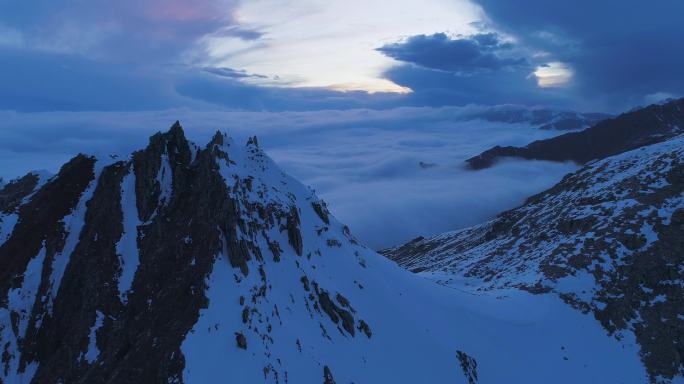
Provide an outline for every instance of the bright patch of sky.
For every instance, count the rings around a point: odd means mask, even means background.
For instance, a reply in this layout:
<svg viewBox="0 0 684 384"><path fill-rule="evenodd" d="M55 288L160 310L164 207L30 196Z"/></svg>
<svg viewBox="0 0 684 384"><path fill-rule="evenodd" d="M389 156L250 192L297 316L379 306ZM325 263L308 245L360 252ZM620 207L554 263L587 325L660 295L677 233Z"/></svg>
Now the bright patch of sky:
<svg viewBox="0 0 684 384"><path fill-rule="evenodd" d="M573 72L571 68L567 64L560 62L551 62L540 66L535 70L534 75L536 78L538 86L542 88L548 88L559 87L567 85L572 78Z"/></svg>
<svg viewBox="0 0 684 384"><path fill-rule="evenodd" d="M212 66L233 68L268 77L255 77L245 80L262 84L299 87L324 87L340 90L362 90L370 92L392 92L405 93L411 91L383 77L383 73L398 63L374 49L412 35L437 33L446 31L453 34L470 34L477 31L474 22L483 21L486 17L479 6L466 1L440 0L430 0L418 2L411 0L396 0L389 5L385 0L352 0L341 2L331 2L323 0L252 0L241 5L236 12L236 19L242 29L259 33L259 37L252 39L220 32L204 37L203 42Z"/></svg>

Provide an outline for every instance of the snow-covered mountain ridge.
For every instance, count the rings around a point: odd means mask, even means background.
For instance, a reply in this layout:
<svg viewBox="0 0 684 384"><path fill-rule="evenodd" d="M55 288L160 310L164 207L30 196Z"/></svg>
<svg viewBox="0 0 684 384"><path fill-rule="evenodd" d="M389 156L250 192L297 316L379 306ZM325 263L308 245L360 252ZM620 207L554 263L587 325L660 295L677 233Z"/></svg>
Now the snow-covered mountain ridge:
<svg viewBox="0 0 684 384"><path fill-rule="evenodd" d="M179 123L166 132L152 136L148 147L123 160L78 155L62 167L58 174L45 182L34 175L8 183L0 194L3 236L0 240L0 381L6 383L211 383L229 381L239 383L408 383L425 382L486 383L611 382L639 383L646 379L633 339L611 339L592 317L573 310L555 296L508 290L475 294L444 287L409 273L358 242L311 190L282 172L259 147L255 137L242 146L219 132L204 148L187 141Z"/></svg>
<svg viewBox="0 0 684 384"><path fill-rule="evenodd" d="M648 369L652 382L665 382L684 375L684 365L680 357L684 354L684 194L684 135L590 163L580 170L567 176L556 186L531 198L521 207L501 214L496 219L478 226L425 239L421 238L383 253L404 267L446 285L454 285L475 291L499 290L503 288L514 288L536 293L553 293L580 311L593 314L608 332L620 336L633 332L641 349L641 357Z"/></svg>

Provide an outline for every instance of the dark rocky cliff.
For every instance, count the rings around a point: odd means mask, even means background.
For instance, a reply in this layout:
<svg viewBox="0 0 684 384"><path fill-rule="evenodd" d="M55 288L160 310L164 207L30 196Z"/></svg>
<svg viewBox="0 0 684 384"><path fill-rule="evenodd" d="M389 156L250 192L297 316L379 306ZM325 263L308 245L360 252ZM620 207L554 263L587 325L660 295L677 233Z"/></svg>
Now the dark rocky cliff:
<svg viewBox="0 0 684 384"><path fill-rule="evenodd" d="M641 109L623 114L615 118L604 120L592 127L579 132L574 132L548 139L533 142L524 147L505 147L497 146L467 160L467 165L472 169L482 169L490 167L499 159L509 157L538 160L562 161L571 161L582 164L591 160L600 159L646 145L660 142L677 135L684 130L684 99L679 99L663 105L654 105Z"/></svg>

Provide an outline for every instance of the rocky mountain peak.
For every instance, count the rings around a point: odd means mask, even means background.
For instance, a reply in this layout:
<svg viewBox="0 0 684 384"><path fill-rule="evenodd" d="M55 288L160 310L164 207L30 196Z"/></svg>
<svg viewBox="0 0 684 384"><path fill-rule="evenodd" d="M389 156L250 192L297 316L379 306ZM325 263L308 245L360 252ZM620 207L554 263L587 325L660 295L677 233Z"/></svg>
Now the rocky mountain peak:
<svg viewBox="0 0 684 384"><path fill-rule="evenodd" d="M143 222L149 220L158 206L160 201L167 203L170 198L174 180L178 180L175 176L183 173L182 168L188 167L191 162L196 149L191 147L179 122L178 121L165 133L158 132L150 138L148 146L143 150L134 152L132 158L132 164L135 174L139 216Z"/></svg>
<svg viewBox="0 0 684 384"><path fill-rule="evenodd" d="M117 161L79 155L63 166L58 175L42 186L30 175L2 188L2 237L0 241L0 324L1 352L0 377L1 382L208 382L202 378L222 376L229 365L247 382L319 382L332 380L359 381L354 366L369 360L388 368L378 351L397 350L407 336L397 333L387 317L396 311L393 303L399 295L378 287L379 275L400 272L376 262L383 259L353 239L347 227L338 223L311 190L282 172L260 148L254 136L243 147L219 132L204 149L189 142L178 122L168 132L153 134L146 149L134 152L129 159ZM434 375L463 375L454 356L452 363L436 369ZM431 360L407 354L394 358L428 366ZM378 331L383 347L372 347ZM388 309L380 313L374 308L381 301ZM383 336L384 323L392 337ZM347 360L337 358L344 351Z"/></svg>
<svg viewBox="0 0 684 384"><path fill-rule="evenodd" d="M247 142L247 146L249 146L251 145L257 148L259 147L257 136L256 135L251 137L250 137Z"/></svg>
<svg viewBox="0 0 684 384"><path fill-rule="evenodd" d="M323 223L314 207L325 207L309 190L286 175L259 149L255 137L244 147L236 146L228 136L218 133L204 150L187 141L178 121L166 132L153 135L145 149L133 153L130 160L101 163L95 158L79 155L63 166L58 175L35 193L17 212L18 220L0 247L0 259L5 267L0 274L2 303L10 317L0 327L3 331L5 379L31 376L34 381L55 380L90 382L144 380L182 380L183 362L179 347L197 320L202 307L207 307L207 277L222 263L234 269L223 283L240 285L242 308L234 314L244 322L239 328L241 349L249 342L251 351L269 346L268 341L259 347L255 337L266 331L246 327L254 321L263 322L274 306L267 307L268 291L275 282L267 278L268 264L285 262L301 265L305 260L326 254L310 237L312 217L321 224L315 237L330 237L325 247L342 247L345 237L339 224ZM325 282L304 270L291 276L294 285L302 287L300 278L309 281L309 309L311 317L338 323L352 337L357 327L370 335L369 324L350 312L351 302ZM15 210L15 206L36 187L36 178L29 175L2 189L4 211ZM273 375L278 375L278 369L272 366Z"/></svg>
<svg viewBox="0 0 684 384"><path fill-rule="evenodd" d="M212 138L208 144L209 145L219 145L219 146L223 145L226 137L226 135L220 131L217 131Z"/></svg>

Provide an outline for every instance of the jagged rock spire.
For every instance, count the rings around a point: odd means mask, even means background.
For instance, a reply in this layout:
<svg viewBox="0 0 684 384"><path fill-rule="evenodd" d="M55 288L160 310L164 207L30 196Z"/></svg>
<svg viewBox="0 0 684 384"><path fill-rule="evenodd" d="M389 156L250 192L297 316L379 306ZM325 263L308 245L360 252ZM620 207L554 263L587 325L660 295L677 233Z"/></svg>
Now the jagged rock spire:
<svg viewBox="0 0 684 384"><path fill-rule="evenodd" d="M223 145L225 140L225 134L223 133L219 130L217 130L213 136L209 143L210 147L212 145Z"/></svg>
<svg viewBox="0 0 684 384"><path fill-rule="evenodd" d="M151 217L157 207L165 187L161 183L165 180L172 183L166 186L166 190L173 187L173 181L179 167L185 167L190 164L192 157L191 149L180 122L176 121L168 131L164 133L159 132L151 137L148 146L144 150L135 152L133 156L134 169L136 176L136 187L140 220L146 221Z"/></svg>
<svg viewBox="0 0 684 384"><path fill-rule="evenodd" d="M183 129L181 125L179 120L176 120L169 130L169 132L179 132L183 133Z"/></svg>
<svg viewBox="0 0 684 384"><path fill-rule="evenodd" d="M258 140L256 135L249 138L246 144L248 146L252 145L257 148L259 148Z"/></svg>

